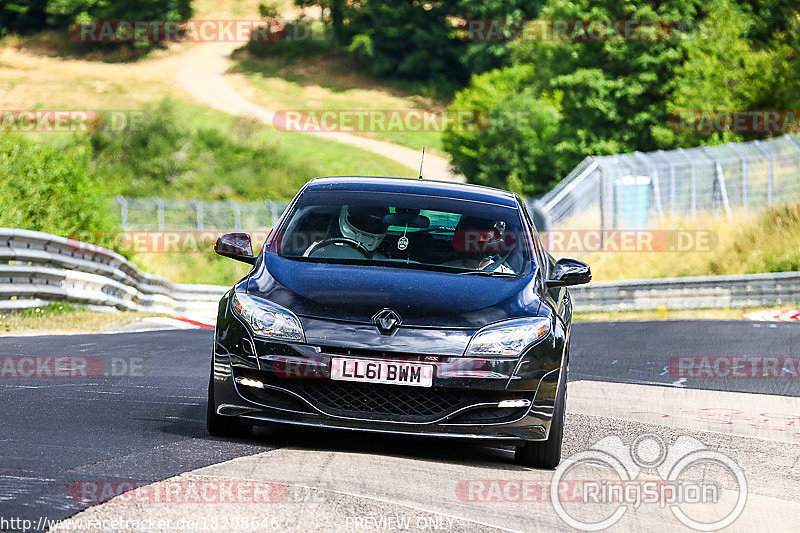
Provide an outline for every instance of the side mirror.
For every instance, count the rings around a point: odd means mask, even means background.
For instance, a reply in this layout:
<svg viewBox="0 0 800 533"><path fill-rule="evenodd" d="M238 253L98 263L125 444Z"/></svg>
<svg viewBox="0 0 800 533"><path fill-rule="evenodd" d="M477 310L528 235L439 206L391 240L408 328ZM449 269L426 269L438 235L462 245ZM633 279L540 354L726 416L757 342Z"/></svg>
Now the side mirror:
<svg viewBox="0 0 800 533"><path fill-rule="evenodd" d="M592 277L589 266L583 262L572 259L562 258L555 265L546 284L548 288L560 287L584 284L590 282Z"/></svg>
<svg viewBox="0 0 800 533"><path fill-rule="evenodd" d="M248 233L237 232L224 234L217 239L214 250L217 254L250 264L255 264L257 258L253 255L251 239Z"/></svg>

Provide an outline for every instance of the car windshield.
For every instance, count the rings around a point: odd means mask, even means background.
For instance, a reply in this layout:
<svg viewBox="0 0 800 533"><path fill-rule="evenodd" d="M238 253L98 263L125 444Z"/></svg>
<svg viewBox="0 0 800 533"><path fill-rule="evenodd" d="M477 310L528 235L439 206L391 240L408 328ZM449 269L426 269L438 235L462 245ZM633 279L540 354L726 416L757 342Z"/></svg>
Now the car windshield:
<svg viewBox="0 0 800 533"><path fill-rule="evenodd" d="M517 209L484 203L407 195L391 195L390 201L374 195L372 199L356 196L347 199L338 194L330 200L321 195L310 198L301 197L281 227L277 240L278 253L283 257L303 261L384 266L445 271L465 274L495 276L517 276L523 271L529 254Z"/></svg>

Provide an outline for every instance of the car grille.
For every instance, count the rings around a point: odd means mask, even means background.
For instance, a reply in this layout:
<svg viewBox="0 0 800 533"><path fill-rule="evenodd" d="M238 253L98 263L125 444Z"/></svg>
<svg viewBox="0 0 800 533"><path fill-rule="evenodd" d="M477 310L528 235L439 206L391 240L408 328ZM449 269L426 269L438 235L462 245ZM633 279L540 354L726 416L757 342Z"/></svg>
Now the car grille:
<svg viewBox="0 0 800 533"><path fill-rule="evenodd" d="M464 402L463 395L449 389L440 389L416 388L404 386L347 382L321 381L304 387L305 396L314 403L331 410L383 415L403 415L427 417L452 410Z"/></svg>
<svg viewBox="0 0 800 533"><path fill-rule="evenodd" d="M265 372L234 367L234 374L249 376L293 393L302 398L324 413L347 418L426 423L439 420L461 409L479 404L494 403L504 399L521 398L519 394L507 393L500 391L418 387L330 380L326 379L278 379ZM501 409L486 406L463 411L449 422L456 423L489 423L503 421L522 416L527 409ZM278 405L274 396L281 393L274 389L247 391L242 387L243 392L256 402L299 411L304 410L296 405ZM299 401L295 396L293 403Z"/></svg>

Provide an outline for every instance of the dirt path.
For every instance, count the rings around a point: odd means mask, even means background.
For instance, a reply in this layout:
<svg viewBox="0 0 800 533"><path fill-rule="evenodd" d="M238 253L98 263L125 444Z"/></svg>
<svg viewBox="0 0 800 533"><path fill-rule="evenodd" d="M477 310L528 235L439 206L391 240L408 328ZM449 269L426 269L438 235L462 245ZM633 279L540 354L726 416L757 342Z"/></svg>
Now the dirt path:
<svg viewBox="0 0 800 533"><path fill-rule="evenodd" d="M233 79L227 72L231 53L241 43L221 43L213 42L197 46L184 53L174 72L178 81L194 98L207 105L231 114L253 117L267 124L273 124L274 112L250 101L237 90ZM311 134L378 154L409 167L415 171L419 169L420 151L379 140L365 138L341 132L316 132ZM446 159L432 154L426 154L424 173L429 179L464 182L464 177L452 172Z"/></svg>

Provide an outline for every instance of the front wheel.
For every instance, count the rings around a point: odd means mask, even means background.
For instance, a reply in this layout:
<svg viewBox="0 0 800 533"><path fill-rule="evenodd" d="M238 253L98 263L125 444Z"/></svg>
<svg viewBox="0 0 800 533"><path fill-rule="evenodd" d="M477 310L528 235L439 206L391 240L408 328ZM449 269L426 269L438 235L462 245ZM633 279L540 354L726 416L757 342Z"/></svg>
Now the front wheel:
<svg viewBox="0 0 800 533"><path fill-rule="evenodd" d="M209 381L207 411L206 426L209 434L216 437L244 437L252 434L252 428L244 424L234 417L223 416L216 413L216 406L214 398L213 370Z"/></svg>
<svg viewBox="0 0 800 533"><path fill-rule="evenodd" d="M559 388L554 406L553 416L548 437L546 441L528 441L522 446L515 449L515 461L519 464L536 468L549 469L554 469L559 466L563 436L563 430L565 419L567 386L566 375L567 371L564 367L560 381Z"/></svg>

